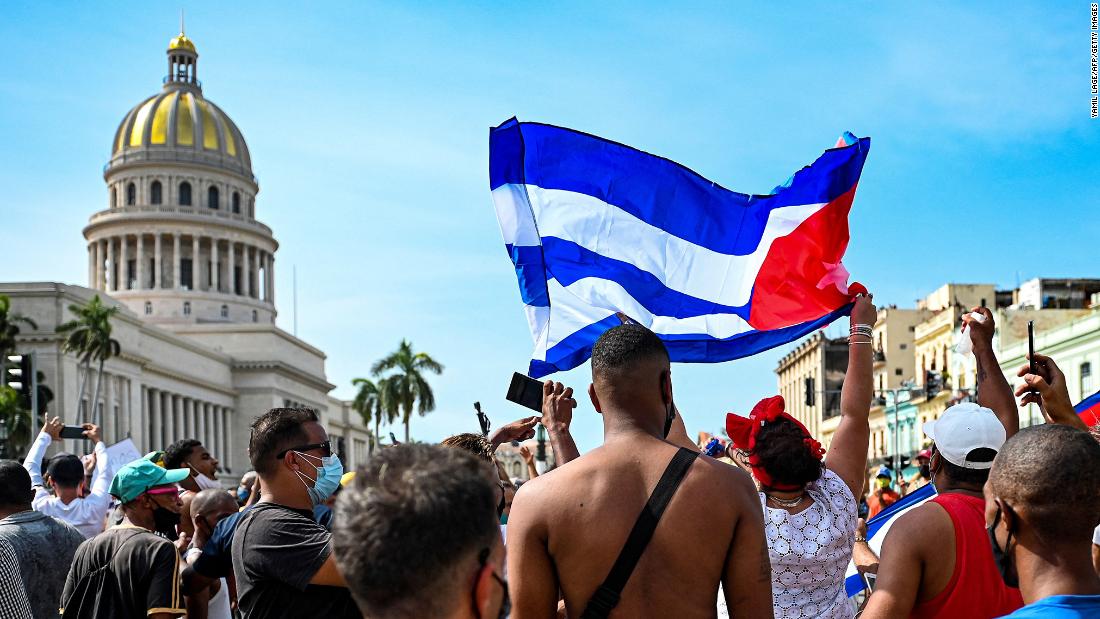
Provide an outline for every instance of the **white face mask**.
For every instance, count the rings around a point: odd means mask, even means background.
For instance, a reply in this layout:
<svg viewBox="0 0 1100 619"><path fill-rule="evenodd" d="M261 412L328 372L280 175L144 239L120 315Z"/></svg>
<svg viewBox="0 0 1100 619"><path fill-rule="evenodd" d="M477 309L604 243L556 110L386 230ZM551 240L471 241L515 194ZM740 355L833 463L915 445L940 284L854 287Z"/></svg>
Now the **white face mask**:
<svg viewBox="0 0 1100 619"><path fill-rule="evenodd" d="M223 487L221 483L204 475L189 465L194 473L194 479L200 490L209 489L222 489Z"/></svg>

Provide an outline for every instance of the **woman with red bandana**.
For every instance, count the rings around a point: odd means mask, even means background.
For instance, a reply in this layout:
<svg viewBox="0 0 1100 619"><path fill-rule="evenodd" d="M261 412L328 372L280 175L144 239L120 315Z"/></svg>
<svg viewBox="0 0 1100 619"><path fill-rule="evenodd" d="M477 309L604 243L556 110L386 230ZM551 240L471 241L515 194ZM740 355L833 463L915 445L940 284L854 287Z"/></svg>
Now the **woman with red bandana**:
<svg viewBox="0 0 1100 619"><path fill-rule="evenodd" d="M764 513L770 560L774 614L776 618L853 618L853 611L844 589L844 574L852 555L857 517L857 499L863 488L869 432L868 418L872 397L872 368L871 329L878 316L870 295L855 298L849 339L849 361L841 396L841 417L827 454L801 423L785 411L782 396L770 397L756 404L748 418L727 414L727 432L731 439L730 455L734 462L751 473L757 485Z"/></svg>

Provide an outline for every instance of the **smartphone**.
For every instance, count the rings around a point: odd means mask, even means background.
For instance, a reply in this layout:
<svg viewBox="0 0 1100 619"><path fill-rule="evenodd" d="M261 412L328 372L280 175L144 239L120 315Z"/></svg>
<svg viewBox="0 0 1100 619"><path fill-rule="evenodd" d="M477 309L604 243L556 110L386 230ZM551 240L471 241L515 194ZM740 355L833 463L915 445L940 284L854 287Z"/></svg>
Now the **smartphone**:
<svg viewBox="0 0 1100 619"><path fill-rule="evenodd" d="M507 400L541 413L542 409L543 389L543 383L515 371L511 380L506 396Z"/></svg>
<svg viewBox="0 0 1100 619"><path fill-rule="evenodd" d="M1037 363L1034 357L1035 353L1034 338L1034 324L1032 320L1029 320L1027 324L1028 336L1029 368L1029 372L1034 375L1038 375L1037 367ZM1034 390L1031 390L1031 393L1038 393Z"/></svg>
<svg viewBox="0 0 1100 619"><path fill-rule="evenodd" d="M392 445L396 445L400 444L393 432L392 431L388 433L391 440Z"/></svg>
<svg viewBox="0 0 1100 619"><path fill-rule="evenodd" d="M60 438L65 439L84 439L88 438L84 435L85 429L81 426L71 426L65 425L60 432Z"/></svg>

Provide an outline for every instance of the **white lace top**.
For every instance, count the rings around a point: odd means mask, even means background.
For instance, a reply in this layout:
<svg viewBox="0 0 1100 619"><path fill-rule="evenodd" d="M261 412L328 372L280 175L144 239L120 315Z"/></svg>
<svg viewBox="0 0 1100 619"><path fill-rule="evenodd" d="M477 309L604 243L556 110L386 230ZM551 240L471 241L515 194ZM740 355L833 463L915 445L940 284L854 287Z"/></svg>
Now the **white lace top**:
<svg viewBox="0 0 1100 619"><path fill-rule="evenodd" d="M768 507L764 492L759 495L764 509L765 529L772 569L772 589L775 618L801 618L818 617L834 619L849 618L855 616L844 589L845 571L852 557L857 513L856 501L847 485L832 471L825 469L821 477L807 486L807 494L815 501L810 507L793 515L785 510Z"/></svg>

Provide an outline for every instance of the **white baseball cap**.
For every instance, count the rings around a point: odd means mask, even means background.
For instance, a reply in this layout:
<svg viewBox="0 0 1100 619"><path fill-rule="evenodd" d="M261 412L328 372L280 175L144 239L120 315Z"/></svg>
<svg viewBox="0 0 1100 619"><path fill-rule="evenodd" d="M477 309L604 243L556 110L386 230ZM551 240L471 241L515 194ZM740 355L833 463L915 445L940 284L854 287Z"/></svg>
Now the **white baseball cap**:
<svg viewBox="0 0 1100 619"><path fill-rule="evenodd" d="M949 408L936 420L926 422L923 426L923 433L934 441L937 451L948 461L957 466L969 469L989 469L992 465L992 461L984 462L967 461L967 457L974 449L987 448L999 452L1006 439L1006 430L992 410L974 403L960 403Z"/></svg>

